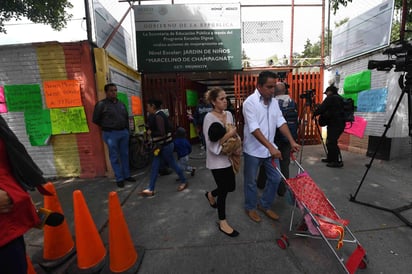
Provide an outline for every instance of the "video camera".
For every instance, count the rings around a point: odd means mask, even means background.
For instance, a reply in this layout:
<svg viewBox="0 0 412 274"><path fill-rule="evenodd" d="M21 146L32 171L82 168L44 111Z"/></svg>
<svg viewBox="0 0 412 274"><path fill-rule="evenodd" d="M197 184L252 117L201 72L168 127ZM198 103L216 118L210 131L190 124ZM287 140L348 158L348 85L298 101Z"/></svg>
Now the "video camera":
<svg viewBox="0 0 412 274"><path fill-rule="evenodd" d="M394 72L395 71L412 71L412 44L404 42L399 46L389 48L384 50L382 54L388 55L388 59L389 60L370 60L368 63L368 69L376 69L379 71L389 71L393 68L395 68ZM389 59L394 57L395 55L396 59Z"/></svg>
<svg viewBox="0 0 412 274"><path fill-rule="evenodd" d="M299 97L302 99L306 99L306 105L311 106L312 106L314 95L315 97L316 91L317 90L311 89L304 91Z"/></svg>

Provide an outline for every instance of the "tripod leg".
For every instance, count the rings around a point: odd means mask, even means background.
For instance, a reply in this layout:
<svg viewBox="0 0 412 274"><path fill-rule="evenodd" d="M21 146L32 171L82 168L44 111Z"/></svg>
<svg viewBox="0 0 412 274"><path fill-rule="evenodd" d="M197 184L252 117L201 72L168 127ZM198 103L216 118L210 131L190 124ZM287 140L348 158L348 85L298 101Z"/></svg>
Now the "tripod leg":
<svg viewBox="0 0 412 274"><path fill-rule="evenodd" d="M410 83L411 80L408 72L407 77L406 86L403 88L398 100L387 124L384 125L385 129L381 136L373 154L370 161L366 166L367 168L360 182L354 195L350 195L350 201L355 201L359 191L364 182L365 179L369 171L378 152L389 129L397 111L402 100L404 95L409 92L409 96L411 92L409 88L409 87L412 83ZM409 108L410 110L410 106L408 106Z"/></svg>
<svg viewBox="0 0 412 274"><path fill-rule="evenodd" d="M316 127L321 140L321 142L323 146L325 152L326 158L328 154L328 152L322 136L322 133L319 126L317 121L315 117L315 125Z"/></svg>

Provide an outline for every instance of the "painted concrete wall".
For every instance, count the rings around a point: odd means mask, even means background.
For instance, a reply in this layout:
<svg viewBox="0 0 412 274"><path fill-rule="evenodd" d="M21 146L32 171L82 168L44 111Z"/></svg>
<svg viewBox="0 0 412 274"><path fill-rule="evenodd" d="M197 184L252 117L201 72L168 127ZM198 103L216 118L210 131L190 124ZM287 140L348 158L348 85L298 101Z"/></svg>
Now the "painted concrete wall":
<svg viewBox="0 0 412 274"><path fill-rule="evenodd" d="M92 123L92 114L97 98L93 60L92 55L92 49L87 42L63 43L46 43L5 46L0 47L0 86L26 84L40 84L43 101L43 110L46 106L43 91L43 82L51 80L77 80L80 84L80 89L82 104L84 108L89 129L88 133L52 135L48 144L44 146L32 146L27 135L23 112L13 112L1 113L20 140L25 146L29 153L44 173L46 178L61 177L74 177L91 178L105 175L106 167L103 146L100 129Z"/></svg>
<svg viewBox="0 0 412 274"><path fill-rule="evenodd" d="M375 70L371 70L371 89L388 87L388 92L386 110L385 112L356 112L355 115L360 116L366 119L368 123L365 132L364 138L359 138L353 135L343 134L340 140L340 146L351 151L366 154L368 147L368 140L369 136L379 137L383 134L385 127L394 111L395 106L401 94L401 90L398 84L398 80L401 73L392 71L388 72ZM411 150L410 138L408 136L408 122L407 101L406 96L404 96L387 133L386 137L391 138L391 145L390 158L398 157L406 154L410 154ZM372 54L368 54L334 66L332 72L338 71L340 75L339 92L343 92L343 84L346 76L367 70L369 60L387 60L388 56L379 51Z"/></svg>

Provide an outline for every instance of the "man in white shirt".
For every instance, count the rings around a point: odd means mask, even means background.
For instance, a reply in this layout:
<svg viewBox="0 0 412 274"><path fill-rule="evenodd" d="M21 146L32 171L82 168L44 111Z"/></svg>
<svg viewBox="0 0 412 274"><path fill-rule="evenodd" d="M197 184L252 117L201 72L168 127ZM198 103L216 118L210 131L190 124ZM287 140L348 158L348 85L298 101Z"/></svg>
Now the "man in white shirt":
<svg viewBox="0 0 412 274"><path fill-rule="evenodd" d="M245 123L244 128L244 139L243 143L244 161L244 178L245 208L246 212L251 219L256 222L260 222L261 218L255 209L261 210L265 215L274 220L280 219L278 215L270 209L275 197L281 179L280 175L272 165L272 157L278 167L281 154L274 142L275 133L277 128L289 141L293 150L298 152L300 145L296 143L291 134L277 102L274 98L274 90L278 77L276 73L269 71L264 71L259 74L256 90L243 102L243 114ZM267 177L267 182L264 190L262 196L258 199L256 179L260 165L264 165Z"/></svg>

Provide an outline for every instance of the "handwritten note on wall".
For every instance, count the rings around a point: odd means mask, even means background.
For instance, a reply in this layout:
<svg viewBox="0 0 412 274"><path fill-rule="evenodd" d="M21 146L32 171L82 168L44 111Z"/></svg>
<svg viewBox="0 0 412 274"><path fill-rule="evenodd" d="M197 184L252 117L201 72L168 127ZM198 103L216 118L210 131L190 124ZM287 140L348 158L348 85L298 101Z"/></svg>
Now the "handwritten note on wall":
<svg viewBox="0 0 412 274"><path fill-rule="evenodd" d="M13 112L22 112L26 110L42 109L42 100L40 86L39 84L31 84L27 85L5 85L4 88L6 100L8 111Z"/></svg>
<svg viewBox="0 0 412 274"><path fill-rule="evenodd" d="M365 91L358 93L357 112L385 112L386 110L387 96L388 92L387 88L381 88L377 89L374 89Z"/></svg>
<svg viewBox="0 0 412 274"><path fill-rule="evenodd" d="M80 87L80 83L76 80L55 80L53 81L44 81L43 84L44 91L46 104L48 108L59 108L81 106L82 104L81 100Z"/></svg>
<svg viewBox="0 0 412 274"><path fill-rule="evenodd" d="M72 107L74 108L58 109L50 109L50 114L52 129L52 135L63 134L76 133L89 132L88 126L84 109L84 107Z"/></svg>
<svg viewBox="0 0 412 274"><path fill-rule="evenodd" d="M47 109L39 110L33 110L24 112L24 116L26 127L26 131L32 146L42 146L47 145L51 134L51 128L50 111Z"/></svg>

